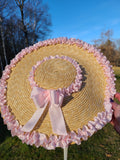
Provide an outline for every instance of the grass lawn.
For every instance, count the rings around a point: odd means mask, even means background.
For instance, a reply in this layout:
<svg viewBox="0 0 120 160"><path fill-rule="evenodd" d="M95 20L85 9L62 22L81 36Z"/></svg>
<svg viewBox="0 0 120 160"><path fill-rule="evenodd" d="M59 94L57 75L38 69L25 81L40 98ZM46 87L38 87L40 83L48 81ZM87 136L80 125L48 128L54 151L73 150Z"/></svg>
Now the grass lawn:
<svg viewBox="0 0 120 160"><path fill-rule="evenodd" d="M120 135L116 133L116 132L110 124L107 124L103 129L99 131L91 137L86 141L83 141L80 146L74 145L69 146L69 149L68 160L120 160ZM0 119L0 160L63 160L63 150L60 148L55 149L57 150L53 150L49 151L43 148L44 147L37 148L33 145L32 147L22 143L17 137L11 137L10 133L7 129L5 125L3 125L3 122L1 116ZM116 87L118 92L120 92L120 68L116 67L114 67L115 72L117 80L116 83Z"/></svg>

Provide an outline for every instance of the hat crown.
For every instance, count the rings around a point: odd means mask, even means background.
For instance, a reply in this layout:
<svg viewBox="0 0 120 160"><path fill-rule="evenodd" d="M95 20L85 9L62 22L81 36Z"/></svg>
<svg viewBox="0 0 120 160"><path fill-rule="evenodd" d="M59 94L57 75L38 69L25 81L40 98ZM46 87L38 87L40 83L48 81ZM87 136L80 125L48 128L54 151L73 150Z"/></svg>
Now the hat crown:
<svg viewBox="0 0 120 160"><path fill-rule="evenodd" d="M49 60L48 60L39 65L36 69L34 77L35 81L38 85L40 87L46 89L56 89L54 90L61 88L67 88L69 86L75 81L76 71L75 66L74 68L73 64L66 60L62 59L51 59Z"/></svg>

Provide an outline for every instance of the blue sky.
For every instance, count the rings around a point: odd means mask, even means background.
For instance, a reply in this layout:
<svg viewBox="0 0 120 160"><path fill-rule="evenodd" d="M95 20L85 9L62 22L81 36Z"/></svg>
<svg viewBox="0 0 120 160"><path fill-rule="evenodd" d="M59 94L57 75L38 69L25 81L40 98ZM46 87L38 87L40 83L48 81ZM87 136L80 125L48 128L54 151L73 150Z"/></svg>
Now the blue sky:
<svg viewBox="0 0 120 160"><path fill-rule="evenodd" d="M113 30L113 39L120 39L120 0L43 0L43 2L47 3L49 7L49 13L51 14L52 24L52 28L51 26L52 31L51 36L48 38L66 37L71 38L78 38L89 43L93 43L92 41L100 38L101 32L111 29Z"/></svg>

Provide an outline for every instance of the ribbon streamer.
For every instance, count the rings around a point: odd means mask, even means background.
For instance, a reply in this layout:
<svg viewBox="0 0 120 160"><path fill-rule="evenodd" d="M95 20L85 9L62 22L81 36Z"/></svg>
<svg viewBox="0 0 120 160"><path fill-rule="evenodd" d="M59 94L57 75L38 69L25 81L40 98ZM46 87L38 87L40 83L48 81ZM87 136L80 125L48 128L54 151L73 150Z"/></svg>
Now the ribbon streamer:
<svg viewBox="0 0 120 160"><path fill-rule="evenodd" d="M23 126L22 131L27 132L29 132L33 130L39 119L40 119L44 112L48 104L49 104L49 113L52 127L53 133L60 135L67 135L67 133L64 118L62 112L61 107L63 100L64 96L62 92L58 90L47 90L37 87L33 87L33 89L31 93L31 97L33 100L37 109L35 113L33 115L31 119Z"/></svg>

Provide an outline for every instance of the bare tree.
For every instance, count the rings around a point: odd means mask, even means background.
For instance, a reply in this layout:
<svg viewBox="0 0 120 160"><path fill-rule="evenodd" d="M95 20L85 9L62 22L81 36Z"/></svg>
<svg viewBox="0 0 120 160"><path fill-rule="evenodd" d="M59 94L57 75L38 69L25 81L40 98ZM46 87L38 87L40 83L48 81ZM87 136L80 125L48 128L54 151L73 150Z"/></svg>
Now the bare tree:
<svg viewBox="0 0 120 160"><path fill-rule="evenodd" d="M111 40L112 40L113 32L113 30L110 30L109 28L109 30L101 32L101 41L103 45L106 41Z"/></svg>
<svg viewBox="0 0 120 160"><path fill-rule="evenodd" d="M48 6L42 3L42 0L15 0L16 3L20 10L21 16L21 21L22 29L24 33L25 37L25 43L27 47L30 44L34 44L37 40L38 39L42 39L43 41L50 31L51 22L50 15L48 13Z"/></svg>
<svg viewBox="0 0 120 160"><path fill-rule="evenodd" d="M0 3L0 30L2 42L3 53L4 55L6 66L8 63L6 53L5 43L3 29L3 13L6 8L7 4L7 1L5 0L1 0Z"/></svg>
<svg viewBox="0 0 120 160"><path fill-rule="evenodd" d="M21 18L22 29L24 33L25 37L25 45L28 46L29 44L28 39L28 35L27 28L25 24L25 18L24 13L24 9L25 1L27 0L15 0L16 3L20 10Z"/></svg>
<svg viewBox="0 0 120 160"><path fill-rule="evenodd" d="M119 65L120 60L120 56L119 52L116 48L116 45L112 38L113 32L112 30L108 30L101 33L101 38L97 40L94 40L94 44L97 48L101 49L101 52L103 52L105 56L109 59L112 65Z"/></svg>
<svg viewBox="0 0 120 160"><path fill-rule="evenodd" d="M8 64L13 57L23 48L36 42L39 40L42 40L46 38L50 32L51 21L50 16L48 13L48 9L47 5L43 4L41 0L0 0L0 53L1 59L0 63L1 63L3 67Z"/></svg>
<svg viewBox="0 0 120 160"><path fill-rule="evenodd" d="M116 45L116 46L120 54L120 39L118 39L115 41Z"/></svg>
<svg viewBox="0 0 120 160"><path fill-rule="evenodd" d="M5 65L9 64L8 63L7 56L6 48L5 39L4 28L5 26L4 25L6 20L10 18L9 17L14 13L14 7L12 2L11 4L12 0L0 0L0 33L2 44L2 48L1 57L4 57L2 55L2 51L4 56L5 61Z"/></svg>
<svg viewBox="0 0 120 160"><path fill-rule="evenodd" d="M3 71L3 66L1 58L1 55L0 57L0 61L1 71Z"/></svg>
<svg viewBox="0 0 120 160"><path fill-rule="evenodd" d="M26 23L28 27L29 33L32 35L30 36L32 44L34 44L38 38L43 40L43 38L44 40L50 31L49 27L51 26L51 22L50 15L48 13L48 6L42 3L42 0L29 0L29 2L28 0L26 4L25 8L26 6L25 15L26 19Z"/></svg>

